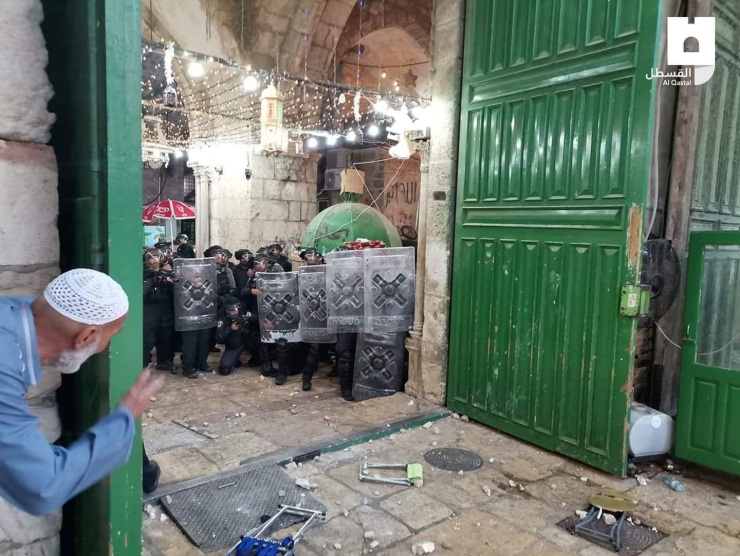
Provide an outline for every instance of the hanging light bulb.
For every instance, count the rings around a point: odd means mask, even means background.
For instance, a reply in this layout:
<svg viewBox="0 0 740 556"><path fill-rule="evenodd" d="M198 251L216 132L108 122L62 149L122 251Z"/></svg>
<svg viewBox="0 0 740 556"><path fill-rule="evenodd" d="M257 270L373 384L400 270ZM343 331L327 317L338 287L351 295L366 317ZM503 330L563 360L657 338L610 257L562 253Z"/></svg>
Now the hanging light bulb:
<svg viewBox="0 0 740 556"><path fill-rule="evenodd" d="M346 100L346 96L344 92L342 92L339 96L338 100L339 104L345 104Z"/></svg>
<svg viewBox="0 0 740 556"><path fill-rule="evenodd" d="M357 135L355 131L351 130L346 134L346 137L347 141L351 142L355 142L357 138Z"/></svg>
<svg viewBox="0 0 740 556"><path fill-rule="evenodd" d="M336 145L338 138L338 137L334 135L330 135L327 139L327 145L332 146Z"/></svg>
<svg viewBox="0 0 740 556"><path fill-rule="evenodd" d="M318 140L314 137L312 137L308 139L307 146L312 149L313 149L317 148L318 144Z"/></svg>
<svg viewBox="0 0 740 556"><path fill-rule="evenodd" d="M256 76L252 75L248 75L243 82L243 89L247 92L256 92L260 87L260 83Z"/></svg>
<svg viewBox="0 0 740 556"><path fill-rule="evenodd" d="M176 150L174 154L175 158L179 159L180 158L183 156L183 151L181 150Z"/></svg>
<svg viewBox="0 0 740 556"><path fill-rule="evenodd" d="M188 75L193 78L197 78L201 77L205 75L205 69L201 63L197 61L194 61L189 64L188 69Z"/></svg>
<svg viewBox="0 0 740 556"><path fill-rule="evenodd" d="M387 75L386 71L382 71L381 74L381 78L384 79L388 76Z"/></svg>
<svg viewBox="0 0 740 556"><path fill-rule="evenodd" d="M375 111L381 114L383 114L387 112L389 108L388 102L383 99L381 99L376 102L375 107Z"/></svg>
<svg viewBox="0 0 740 556"><path fill-rule="evenodd" d="M368 133L371 137L375 137L379 135L380 131L380 129L376 124L372 124L368 129Z"/></svg>
<svg viewBox="0 0 740 556"><path fill-rule="evenodd" d="M394 88L395 91L398 92L400 91L400 87L399 85L395 85Z"/></svg>

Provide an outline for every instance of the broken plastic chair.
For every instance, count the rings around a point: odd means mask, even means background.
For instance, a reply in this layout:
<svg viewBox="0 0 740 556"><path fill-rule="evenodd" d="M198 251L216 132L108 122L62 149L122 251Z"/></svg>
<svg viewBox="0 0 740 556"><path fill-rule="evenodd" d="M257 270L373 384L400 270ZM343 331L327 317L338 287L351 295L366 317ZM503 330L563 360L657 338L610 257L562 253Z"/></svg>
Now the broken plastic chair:
<svg viewBox="0 0 740 556"><path fill-rule="evenodd" d="M404 464L363 463L362 463L360 467L359 480L363 481L390 484L405 486L423 486L423 469L420 463ZM406 478L387 478L376 476L371 476L368 471L372 469L401 470L406 470Z"/></svg>
<svg viewBox="0 0 740 556"><path fill-rule="evenodd" d="M230 549L224 556L294 556L294 546L299 542L309 529L326 518L326 512L302 508L294 506L280 505L280 509L276 514L259 526L251 530L241 538L240 542ZM292 537L287 537L281 541L276 541L262 538L278 519L285 514L301 517L307 519L299 531Z"/></svg>
<svg viewBox="0 0 740 556"><path fill-rule="evenodd" d="M618 552L621 547L621 532L628 513L636 507L636 503L630 494L626 492L607 489L590 498L590 508L585 518L573 526L572 532L581 536L588 537L604 542L609 542ZM590 526L599 519L604 511L615 514L616 520L607 533L603 533Z"/></svg>

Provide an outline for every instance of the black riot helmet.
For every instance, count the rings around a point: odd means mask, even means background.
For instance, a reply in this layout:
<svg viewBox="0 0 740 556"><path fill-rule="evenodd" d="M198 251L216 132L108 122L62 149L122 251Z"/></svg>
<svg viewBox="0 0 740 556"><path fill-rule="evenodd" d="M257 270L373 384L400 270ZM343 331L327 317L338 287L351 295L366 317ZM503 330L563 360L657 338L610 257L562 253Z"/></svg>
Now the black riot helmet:
<svg viewBox="0 0 740 556"><path fill-rule="evenodd" d="M206 258L210 258L215 256L215 252L224 249L219 245L213 245L204 251L204 255Z"/></svg>
<svg viewBox="0 0 740 556"><path fill-rule="evenodd" d="M189 240L188 236L183 233L179 233L176 238L176 242L179 244L183 244L188 242Z"/></svg>
<svg viewBox="0 0 740 556"><path fill-rule="evenodd" d="M237 299L232 297L226 300L223 305L224 310L227 314L231 316L235 316L241 313L242 307L241 302Z"/></svg>
<svg viewBox="0 0 740 556"><path fill-rule="evenodd" d="M306 265L311 266L323 264L323 256L317 249L312 247L313 248L309 248L302 252L300 254L301 259L305 261Z"/></svg>
<svg viewBox="0 0 740 556"><path fill-rule="evenodd" d="M240 249L236 251L235 256L238 262L242 267L247 268L249 267L254 258L254 254L248 249Z"/></svg>
<svg viewBox="0 0 740 556"><path fill-rule="evenodd" d="M282 245L278 244L280 243L276 243L269 246L270 254L271 256L276 258L282 255L283 249Z"/></svg>
<svg viewBox="0 0 740 556"><path fill-rule="evenodd" d="M159 249L149 249L145 254L145 262L149 265L153 261L157 261L158 265L162 265L167 259L166 255Z"/></svg>
<svg viewBox="0 0 740 556"><path fill-rule="evenodd" d="M255 272L267 272L271 264L269 258L263 254L258 254L253 261L253 267Z"/></svg>
<svg viewBox="0 0 740 556"><path fill-rule="evenodd" d="M256 254L257 256L262 255L266 257L271 257L271 248L268 246L264 246L259 248Z"/></svg>
<svg viewBox="0 0 740 556"><path fill-rule="evenodd" d="M210 251L210 257L214 259L216 263L219 267L223 267L227 264L228 260L226 252L224 249L216 249Z"/></svg>

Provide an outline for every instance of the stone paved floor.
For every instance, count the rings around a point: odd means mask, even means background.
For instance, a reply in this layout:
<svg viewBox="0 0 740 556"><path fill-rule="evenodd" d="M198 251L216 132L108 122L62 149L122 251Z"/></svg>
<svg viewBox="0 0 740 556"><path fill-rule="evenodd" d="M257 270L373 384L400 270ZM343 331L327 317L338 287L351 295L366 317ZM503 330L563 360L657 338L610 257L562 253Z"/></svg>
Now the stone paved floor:
<svg viewBox="0 0 740 556"><path fill-rule="evenodd" d="M573 555L590 556L612 554L555 526L558 521L585 507L590 496L604 487L630 490L640 502L634 516L670 535L643 554L658 556L674 554L724 556L740 554L740 482L706 475L683 479L688 487L685 493L674 493L659 481L663 470L645 465L646 486L639 486L635 479L617 479L473 423L447 418L426 429L420 428L330 454L288 472L293 478L308 478L316 485L313 495L328 506L328 521L314 529L296 549L297 556L376 554L382 556L409 555L415 542L435 542L435 554L466 555ZM222 436L218 439L201 442L154 456L163 468L163 484L234 468L241 460L297 443L304 444L370 426L388 420L425 410L405 395L353 404L340 400L336 380L318 379L314 393L296 392L298 377L293 377L287 387L277 388L268 380L261 380L255 371L241 371L230 377L210 376L194 381L171 376L164 392L157 399L146 427L183 418ZM357 478L359 461L423 462L423 454L434 447L462 447L479 453L485 462L481 469L462 474L444 472L424 463L424 487L410 488L362 483ZM160 521L158 508L152 520L145 515L144 542L146 556L201 556L170 520ZM365 538L367 532L374 533L374 540ZM379 544L371 550L373 540Z"/></svg>

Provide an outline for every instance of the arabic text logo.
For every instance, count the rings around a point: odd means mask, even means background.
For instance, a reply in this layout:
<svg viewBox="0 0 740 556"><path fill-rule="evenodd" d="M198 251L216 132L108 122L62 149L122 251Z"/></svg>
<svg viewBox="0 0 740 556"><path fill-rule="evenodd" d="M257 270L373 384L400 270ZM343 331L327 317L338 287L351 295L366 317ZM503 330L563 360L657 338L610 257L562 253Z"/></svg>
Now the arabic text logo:
<svg viewBox="0 0 740 556"><path fill-rule="evenodd" d="M685 17L669 17L667 23L667 66L684 66L684 75L679 77L689 76L692 85L699 85L707 82L714 73L715 59L715 17L696 17L692 23Z"/></svg>

